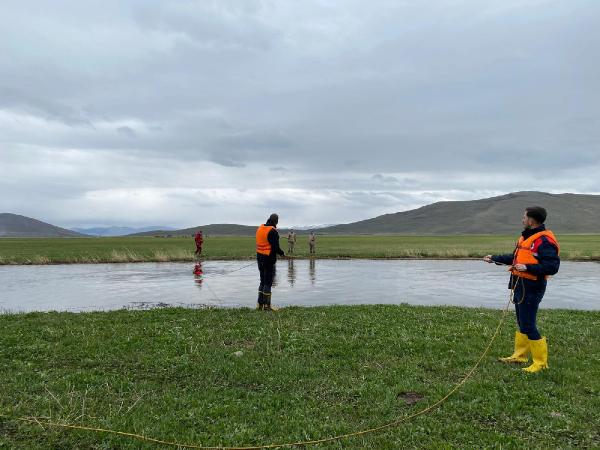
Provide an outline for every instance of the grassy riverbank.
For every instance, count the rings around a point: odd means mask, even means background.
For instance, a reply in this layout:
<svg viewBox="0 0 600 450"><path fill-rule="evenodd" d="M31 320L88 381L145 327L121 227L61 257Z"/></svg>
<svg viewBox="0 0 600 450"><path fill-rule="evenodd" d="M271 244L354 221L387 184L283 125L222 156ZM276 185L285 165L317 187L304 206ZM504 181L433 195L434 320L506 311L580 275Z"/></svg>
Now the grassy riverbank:
<svg viewBox="0 0 600 450"><path fill-rule="evenodd" d="M42 313L0 316L0 414L43 417L55 421L89 425L139 433L168 440L207 445L251 445L319 438L373 427L417 411L441 398L476 362L496 326L500 313L492 310L402 306L290 308L273 314L240 309L124 311L101 313ZM510 353L514 318L510 313L497 341L474 377L439 409L386 431L320 446L324 448L498 448L591 448L600 446L598 396L600 392L600 312L541 310L541 329L549 336L551 369L533 376L494 361L494 356ZM37 425L0 418L0 448L160 448L127 438Z"/></svg>
<svg viewBox="0 0 600 450"><path fill-rule="evenodd" d="M167 261L193 261L195 246L191 238L119 237L115 238L31 238L27 239L13 238L0 239L0 264L38 264ZM320 258L475 258L490 253L510 253L514 246L515 236L319 236L316 256ZM207 237L203 250L203 258L208 259L247 259L255 257L254 239L250 237L218 237ZM587 260L600 260L600 235L561 235L562 259ZM307 236L299 236L295 256L308 257ZM282 248L287 251L287 240L281 239Z"/></svg>

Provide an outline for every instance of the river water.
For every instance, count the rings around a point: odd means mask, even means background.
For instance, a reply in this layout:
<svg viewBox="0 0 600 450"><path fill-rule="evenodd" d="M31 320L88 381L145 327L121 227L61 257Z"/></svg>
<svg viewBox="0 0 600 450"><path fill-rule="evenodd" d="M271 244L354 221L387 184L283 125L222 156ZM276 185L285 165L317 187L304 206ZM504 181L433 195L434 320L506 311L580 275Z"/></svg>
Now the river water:
<svg viewBox="0 0 600 450"><path fill-rule="evenodd" d="M203 276L194 277L192 263L87 264L82 265L0 266L0 312L113 310L122 308L137 309L172 306L197 307L255 307L259 273L253 261L207 261L202 264ZM277 306L310 306L340 304L383 304L448 305L499 308L506 304L508 297L506 267L469 260L280 260L277 265L276 281L273 290L273 304ZM563 262L559 273L550 282L541 307L591 310L600 310L600 264L588 262Z"/></svg>

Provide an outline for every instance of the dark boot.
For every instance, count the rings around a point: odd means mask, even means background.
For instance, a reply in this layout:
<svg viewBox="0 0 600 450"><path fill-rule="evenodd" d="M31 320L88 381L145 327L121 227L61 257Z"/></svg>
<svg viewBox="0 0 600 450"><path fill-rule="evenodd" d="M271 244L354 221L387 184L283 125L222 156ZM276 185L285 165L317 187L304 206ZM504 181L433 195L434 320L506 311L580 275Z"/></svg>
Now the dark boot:
<svg viewBox="0 0 600 450"><path fill-rule="evenodd" d="M271 304L271 293L267 293L263 292L264 300L265 298L265 303L263 309L266 311L276 311L280 308L273 307Z"/></svg>
<svg viewBox="0 0 600 450"><path fill-rule="evenodd" d="M263 310L265 305L265 301L264 294L262 291L258 291L258 297L256 310Z"/></svg>

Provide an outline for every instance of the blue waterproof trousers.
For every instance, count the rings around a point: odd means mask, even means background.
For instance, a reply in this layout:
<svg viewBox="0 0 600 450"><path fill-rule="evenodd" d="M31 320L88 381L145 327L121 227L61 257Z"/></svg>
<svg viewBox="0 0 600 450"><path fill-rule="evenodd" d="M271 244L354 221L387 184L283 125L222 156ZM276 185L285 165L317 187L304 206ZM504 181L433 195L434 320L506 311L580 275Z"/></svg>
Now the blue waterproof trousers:
<svg viewBox="0 0 600 450"><path fill-rule="evenodd" d="M533 282L519 278L514 281L516 283L514 293L514 298L517 322L520 332L527 335L530 340L540 340L541 336L537 328L536 321L539 304L542 300L546 289L546 281L537 281Z"/></svg>
<svg viewBox="0 0 600 450"><path fill-rule="evenodd" d="M273 257L260 254L257 253L257 261L260 278L260 282L258 290L258 303L261 305L270 304L271 291L275 272L276 259Z"/></svg>

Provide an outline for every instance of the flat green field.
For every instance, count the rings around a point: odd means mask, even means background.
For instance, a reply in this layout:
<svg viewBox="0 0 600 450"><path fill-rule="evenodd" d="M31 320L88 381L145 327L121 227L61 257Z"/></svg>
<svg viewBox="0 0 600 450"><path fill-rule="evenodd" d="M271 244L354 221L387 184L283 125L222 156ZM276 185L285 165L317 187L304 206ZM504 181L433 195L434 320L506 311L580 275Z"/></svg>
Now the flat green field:
<svg viewBox="0 0 600 450"><path fill-rule="evenodd" d="M122 311L89 313L37 313L0 316L0 448L70 449L167 448L121 436L59 428L15 419L21 417L120 430L181 443L233 446L270 444L326 437L371 428L411 414L439 400L468 372L485 349L502 315L498 310L392 305L374 306L291 308L272 313L243 309ZM549 339L550 369L533 375L523 373L518 366L503 365L494 358L511 353L515 314L509 313L494 344L478 370L457 393L432 412L380 432L322 445L316 448L365 448L374 449L423 448L600 448L600 344L600 312L540 310L539 327Z"/></svg>
<svg viewBox="0 0 600 450"><path fill-rule="evenodd" d="M193 261L195 246L192 238L119 237L115 238L6 238L0 239L0 264L38 264L166 261ZM463 236L318 236L316 257L321 258L472 258L481 257L489 253L510 253L514 247L515 236ZM206 259L249 259L255 256L254 238L250 237L230 237L217 236L206 238L202 256ZM560 235L562 259L583 260L600 260L600 235ZM307 236L299 236L294 257L308 257ZM281 239L282 248L287 252L287 240Z"/></svg>

